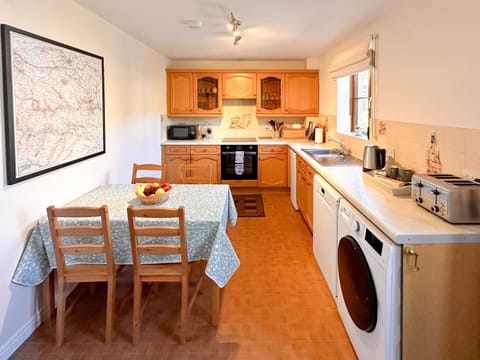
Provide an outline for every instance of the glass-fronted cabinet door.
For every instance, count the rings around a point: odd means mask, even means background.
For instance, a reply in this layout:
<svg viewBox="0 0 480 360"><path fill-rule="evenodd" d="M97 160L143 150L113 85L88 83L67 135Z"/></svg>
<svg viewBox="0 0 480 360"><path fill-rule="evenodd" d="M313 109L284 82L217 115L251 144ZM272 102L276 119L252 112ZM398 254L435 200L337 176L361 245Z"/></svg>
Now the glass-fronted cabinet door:
<svg viewBox="0 0 480 360"><path fill-rule="evenodd" d="M221 77L221 73L194 73L194 95L195 113L216 114L221 114L222 110L222 98Z"/></svg>
<svg viewBox="0 0 480 360"><path fill-rule="evenodd" d="M284 83L284 74L280 73L259 73L257 76L257 114L267 114L284 113L284 100L285 96Z"/></svg>

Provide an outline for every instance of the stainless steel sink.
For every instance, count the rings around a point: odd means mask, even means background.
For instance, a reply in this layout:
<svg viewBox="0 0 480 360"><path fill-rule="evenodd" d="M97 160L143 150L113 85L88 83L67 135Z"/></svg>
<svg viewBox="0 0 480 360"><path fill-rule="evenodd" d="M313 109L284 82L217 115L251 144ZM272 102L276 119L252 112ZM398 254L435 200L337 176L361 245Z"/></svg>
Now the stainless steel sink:
<svg viewBox="0 0 480 360"><path fill-rule="evenodd" d="M303 151L319 163L320 165L329 167L330 166L362 166L362 162L358 159L350 155L344 155L339 153L337 149L313 148L304 148Z"/></svg>
<svg viewBox="0 0 480 360"><path fill-rule="evenodd" d="M311 156L318 155L331 155L335 156L340 154L339 153L338 150L334 149L320 148L303 148L302 150Z"/></svg>

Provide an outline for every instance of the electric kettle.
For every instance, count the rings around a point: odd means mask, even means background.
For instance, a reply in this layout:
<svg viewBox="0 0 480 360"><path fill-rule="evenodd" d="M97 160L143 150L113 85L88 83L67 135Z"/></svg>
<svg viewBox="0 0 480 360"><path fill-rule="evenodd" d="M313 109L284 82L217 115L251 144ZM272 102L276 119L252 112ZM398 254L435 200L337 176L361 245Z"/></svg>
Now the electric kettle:
<svg viewBox="0 0 480 360"><path fill-rule="evenodd" d="M381 169L385 166L386 150L378 147L377 145L365 145L363 155L363 170L365 171Z"/></svg>

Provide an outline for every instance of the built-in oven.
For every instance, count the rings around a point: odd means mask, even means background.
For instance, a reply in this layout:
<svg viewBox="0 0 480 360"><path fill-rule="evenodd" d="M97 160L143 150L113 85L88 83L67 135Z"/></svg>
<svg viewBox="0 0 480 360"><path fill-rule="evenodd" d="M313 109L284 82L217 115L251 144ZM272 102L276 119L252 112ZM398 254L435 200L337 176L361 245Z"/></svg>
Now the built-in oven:
<svg viewBox="0 0 480 360"><path fill-rule="evenodd" d="M258 150L257 145L245 144L230 144L226 145L221 145L221 180L257 180L257 166L258 162L257 158Z"/></svg>

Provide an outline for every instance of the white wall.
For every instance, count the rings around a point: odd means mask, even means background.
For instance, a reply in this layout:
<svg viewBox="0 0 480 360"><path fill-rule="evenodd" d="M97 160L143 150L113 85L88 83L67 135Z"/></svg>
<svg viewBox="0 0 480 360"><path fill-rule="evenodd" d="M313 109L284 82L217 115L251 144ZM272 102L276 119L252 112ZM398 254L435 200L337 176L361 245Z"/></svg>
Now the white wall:
<svg viewBox="0 0 480 360"><path fill-rule="evenodd" d="M1 168L0 209L0 265L0 359L7 358L33 330L38 322L36 289L11 284L10 280L22 251L27 233L37 219L45 214L45 209L49 204L61 205L103 183L128 183L131 175L131 165L134 161L145 162L160 162L160 115L166 112L165 95L165 75L166 59L77 4L69 0L0 0L0 22L73 46L104 57L105 81L106 154L55 171L11 186L6 185L4 126L1 127L2 145L0 149ZM0 109L2 125L4 121L3 102Z"/></svg>
<svg viewBox="0 0 480 360"><path fill-rule="evenodd" d="M480 109L478 105L478 85L480 81L479 63L480 51L478 36L480 32L480 22L477 17L480 12L480 2L476 0L461 0L454 2L447 0L402 0L374 23L360 31L355 32L317 59L309 59L306 67L319 67L321 76L320 89L320 113L325 114L336 114L335 82L328 77L328 69L333 63L349 58L353 54L365 51L368 46L370 34L378 33L378 119L479 129L480 125Z"/></svg>

